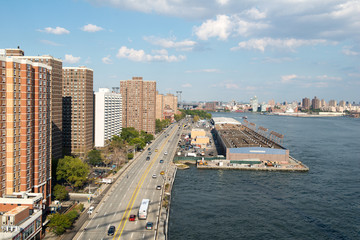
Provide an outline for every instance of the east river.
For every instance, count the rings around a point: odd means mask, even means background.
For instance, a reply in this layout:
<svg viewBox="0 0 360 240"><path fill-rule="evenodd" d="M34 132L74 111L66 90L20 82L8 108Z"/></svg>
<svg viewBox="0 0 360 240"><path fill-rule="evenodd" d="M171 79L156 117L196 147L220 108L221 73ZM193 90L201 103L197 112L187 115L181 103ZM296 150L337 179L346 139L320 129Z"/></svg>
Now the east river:
<svg viewBox="0 0 360 240"><path fill-rule="evenodd" d="M229 170L199 170L192 166L189 170L178 170L172 192L172 197L169 227L169 236L171 240L184 239L204 240L213 239L317 239L360 239L360 119L341 117L330 117L308 118L237 113L214 113L212 117L232 117L242 122L241 118L246 115L248 121L268 129L285 135L284 146L290 150L290 155L306 164L311 170L306 173L249 171Z"/></svg>

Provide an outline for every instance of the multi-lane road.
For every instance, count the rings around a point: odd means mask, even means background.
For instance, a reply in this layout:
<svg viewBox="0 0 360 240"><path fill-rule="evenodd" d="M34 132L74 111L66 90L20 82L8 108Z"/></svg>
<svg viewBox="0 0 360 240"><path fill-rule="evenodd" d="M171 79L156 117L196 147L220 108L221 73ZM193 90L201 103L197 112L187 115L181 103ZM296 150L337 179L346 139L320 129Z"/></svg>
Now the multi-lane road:
<svg viewBox="0 0 360 240"><path fill-rule="evenodd" d="M150 151L146 148L145 150L120 177L113 185L110 190L89 218L90 218L77 238L85 240L92 239L157 239L157 228L158 218L161 201L161 195L163 191L166 174L160 175L161 170L166 172L168 164L172 161L173 154L179 138L180 129L178 124L172 124L169 128L156 138L154 142L150 145ZM150 204L147 220L138 220L138 212L142 199L150 199ZM116 227L114 236L108 236L107 233L110 225ZM147 230L145 227L147 222L153 222L154 226L152 230ZM129 221L129 215L136 215L136 221ZM156 189L157 185L161 185L161 190ZM145 159L150 155L150 160Z"/></svg>

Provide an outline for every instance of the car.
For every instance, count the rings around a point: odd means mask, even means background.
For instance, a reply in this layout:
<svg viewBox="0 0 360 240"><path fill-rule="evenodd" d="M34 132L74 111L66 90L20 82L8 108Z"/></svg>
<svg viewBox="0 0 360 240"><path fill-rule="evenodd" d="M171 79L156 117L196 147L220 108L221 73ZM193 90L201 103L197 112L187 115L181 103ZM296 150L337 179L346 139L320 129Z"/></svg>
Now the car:
<svg viewBox="0 0 360 240"><path fill-rule="evenodd" d="M136 215L130 215L129 220L130 221L135 221L136 219Z"/></svg>
<svg viewBox="0 0 360 240"><path fill-rule="evenodd" d="M88 212L86 213L91 214L92 214L94 209L94 206L90 206Z"/></svg>
<svg viewBox="0 0 360 240"><path fill-rule="evenodd" d="M152 178L156 178L157 176L158 175L154 174L153 173Z"/></svg>
<svg viewBox="0 0 360 240"><path fill-rule="evenodd" d="M156 188L156 190L161 190L161 185L157 185Z"/></svg>
<svg viewBox="0 0 360 240"><path fill-rule="evenodd" d="M165 173L166 172L162 171L161 170L160 175L164 175Z"/></svg>
<svg viewBox="0 0 360 240"><path fill-rule="evenodd" d="M163 160L158 161L161 163L162 163L165 161Z"/></svg>
<svg viewBox="0 0 360 240"><path fill-rule="evenodd" d="M115 232L115 226L110 226L108 230L107 236L108 235L109 236L113 236Z"/></svg>
<svg viewBox="0 0 360 240"><path fill-rule="evenodd" d="M147 158L146 156L146 161L149 161L150 159L149 155Z"/></svg>
<svg viewBox="0 0 360 240"><path fill-rule="evenodd" d="M166 152L165 150L164 155L167 155L167 151Z"/></svg>
<svg viewBox="0 0 360 240"><path fill-rule="evenodd" d="M153 153L149 152L148 151L148 155L151 155Z"/></svg>
<svg viewBox="0 0 360 240"><path fill-rule="evenodd" d="M146 225L145 229L146 228L148 230L152 230L153 228L153 223L151 222L147 222Z"/></svg>
<svg viewBox="0 0 360 240"><path fill-rule="evenodd" d="M152 148L148 148L148 151L152 150L150 149Z"/></svg>
<svg viewBox="0 0 360 240"><path fill-rule="evenodd" d="M158 149L155 149L155 152L158 152Z"/></svg>

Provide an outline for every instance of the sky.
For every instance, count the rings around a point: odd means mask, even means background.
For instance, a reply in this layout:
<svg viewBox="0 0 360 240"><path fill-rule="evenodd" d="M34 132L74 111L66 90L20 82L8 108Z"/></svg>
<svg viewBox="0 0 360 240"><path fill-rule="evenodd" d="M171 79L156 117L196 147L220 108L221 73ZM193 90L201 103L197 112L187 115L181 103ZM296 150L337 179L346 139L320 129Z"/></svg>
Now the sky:
<svg viewBox="0 0 360 240"><path fill-rule="evenodd" d="M128 80L135 76L147 80L156 81L159 93L174 93L182 91L181 97L183 101L234 101L248 102L251 97L257 96L260 102L272 99L278 102L287 101L300 101L305 97L312 98L316 96L327 101L332 99L360 103L360 0L181 0L14 0L1 2L2 16L0 23L0 48L15 48L19 45L26 55L50 55L63 60L63 66L85 66L94 70L94 91L104 87L108 88L119 87L121 80Z"/></svg>

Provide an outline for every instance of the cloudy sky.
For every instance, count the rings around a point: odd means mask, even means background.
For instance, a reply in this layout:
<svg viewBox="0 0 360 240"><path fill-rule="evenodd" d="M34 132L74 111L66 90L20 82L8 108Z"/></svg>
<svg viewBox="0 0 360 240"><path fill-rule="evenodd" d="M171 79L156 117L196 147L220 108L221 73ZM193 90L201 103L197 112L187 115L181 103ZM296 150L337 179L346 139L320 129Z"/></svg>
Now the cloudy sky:
<svg viewBox="0 0 360 240"><path fill-rule="evenodd" d="M273 99L277 101L300 101L303 97L352 101L360 102L360 0L178 0L40 0L36 1L22 0L2 1L1 7L2 12L0 48L15 48L19 46L24 50L26 55L38 55L49 54L57 58L62 58L64 66L86 66L94 70L94 91L101 87L118 87L120 80L130 79L134 76L140 76L147 80L156 80L159 92L164 93L182 91L182 99L189 101L198 100L247 101L256 94L261 102Z"/></svg>

